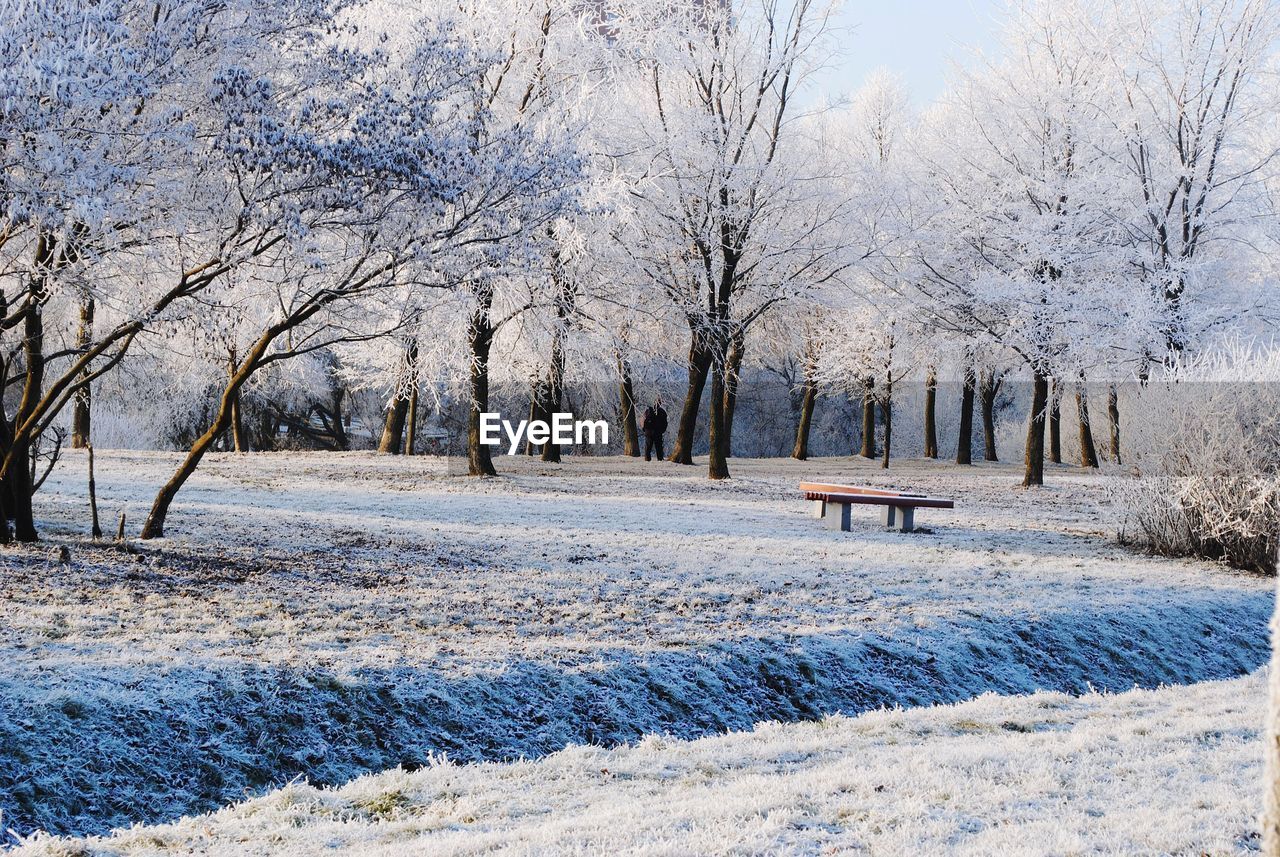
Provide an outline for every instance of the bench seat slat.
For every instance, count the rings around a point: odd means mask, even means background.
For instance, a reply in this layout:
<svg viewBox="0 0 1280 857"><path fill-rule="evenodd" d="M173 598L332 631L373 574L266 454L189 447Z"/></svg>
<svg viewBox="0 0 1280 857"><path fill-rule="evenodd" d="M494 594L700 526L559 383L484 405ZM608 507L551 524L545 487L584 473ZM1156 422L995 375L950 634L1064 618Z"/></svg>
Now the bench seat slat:
<svg viewBox="0 0 1280 857"><path fill-rule="evenodd" d="M954 501L947 498L938 498L883 489L827 483L801 482L799 487L806 499L837 503L844 503L864 505L883 505L899 507L936 508L949 509L954 508Z"/></svg>
<svg viewBox="0 0 1280 857"><path fill-rule="evenodd" d="M888 505L897 507L930 508L951 509L955 507L952 499L905 495L875 495L827 492L806 492L805 497L809 500L822 500L829 503L839 504L878 505Z"/></svg>
<svg viewBox="0 0 1280 857"><path fill-rule="evenodd" d="M799 487L802 492L823 493L839 493L862 494L880 496L899 496L901 492L884 489L879 489L862 486L856 486L822 483L801 482Z"/></svg>

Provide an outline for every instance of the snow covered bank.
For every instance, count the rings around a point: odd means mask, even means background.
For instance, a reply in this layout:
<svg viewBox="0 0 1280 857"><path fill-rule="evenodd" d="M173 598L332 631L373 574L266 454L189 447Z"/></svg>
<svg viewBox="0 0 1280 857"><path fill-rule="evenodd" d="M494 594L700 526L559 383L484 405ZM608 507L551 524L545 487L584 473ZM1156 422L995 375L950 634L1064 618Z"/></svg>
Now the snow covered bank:
<svg viewBox="0 0 1280 857"><path fill-rule="evenodd" d="M159 827L141 827L90 842L41 839L15 852L24 857L58 857L73 853L101 855L302 855L315 853L460 855L481 853L686 854L822 853L1024 855L1088 853L1238 854L1256 850L1255 818L1261 799L1261 741L1265 689L1261 675L1191 687L1077 697L1047 693L1015 698L988 696L959 705L829 718L815 723L760 726L757 730L685 743L654 737L618 750L574 747L534 762L456 766L438 761L416 772L393 771L363 778L335 791L298 784L220 812Z"/></svg>
<svg viewBox="0 0 1280 857"><path fill-rule="evenodd" d="M733 482L713 485L688 468L615 459L576 459L557 469L520 459L502 461L517 474L486 482L442 475L438 461L317 454L213 458L181 497L169 524L173 538L130 554L76 542L84 525L82 478L75 457L55 474L39 508L49 540L71 543L73 563L63 568L52 545L5 552L0 656L0 801L8 829L85 833L207 810L301 775L327 785L399 765L422 766L440 751L462 762L540 756L574 743L616 744L657 732L687 737L891 705L955 702L989 691L1123 689L1239 676L1264 662L1269 582L1199 563L1138 556L1106 541L1103 480L1058 470L1046 491L1019 492L1012 469L914 464L885 473L858 460L736 462ZM894 484L957 497L958 511L927 516L930 533L906 535L880 531L870 511L853 533L831 533L810 518L793 485L810 475ZM105 516L126 505L135 521L170 462L145 454L99 452L99 489Z"/></svg>

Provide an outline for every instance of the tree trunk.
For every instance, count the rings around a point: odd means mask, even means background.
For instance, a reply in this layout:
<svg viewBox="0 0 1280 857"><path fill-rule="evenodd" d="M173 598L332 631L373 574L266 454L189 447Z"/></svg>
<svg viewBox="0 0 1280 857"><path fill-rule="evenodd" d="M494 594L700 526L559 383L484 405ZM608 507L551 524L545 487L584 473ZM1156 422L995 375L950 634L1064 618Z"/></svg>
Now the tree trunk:
<svg viewBox="0 0 1280 857"><path fill-rule="evenodd" d="M7 541L9 536L7 521L11 518L15 525L13 534L19 541L33 542L38 540L32 509L33 478L31 472L31 453L39 428L38 416L46 416L51 401L63 403L56 395L50 400L45 397L57 391L74 390L73 373L57 378L52 391L44 391L45 370L43 308L50 296L49 275L60 266L74 260L75 251L70 252L47 232L40 230L37 235L28 295L20 311L23 328L22 352L26 363L23 390L12 423L6 421L0 435L0 494L5 508L0 512L0 541ZM140 326L124 325L119 329L131 331L120 335L125 347ZM87 352L74 359L73 364L87 370Z"/></svg>
<svg viewBox="0 0 1280 857"><path fill-rule="evenodd" d="M207 431L197 439L175 473L157 494L141 535L142 540L163 537L167 513L175 496L196 468L206 452L212 447L220 435L226 432L231 422L233 403L243 386L257 369L270 343L288 326L283 323L268 328L256 342L231 376L220 400L214 421Z"/></svg>
<svg viewBox="0 0 1280 857"><path fill-rule="evenodd" d="M887 374L883 400L881 404L884 427L884 439L882 465L883 469L889 469L892 434L893 382L892 370L888 370Z"/></svg>
<svg viewBox="0 0 1280 857"><path fill-rule="evenodd" d="M860 456L869 459L874 459L876 454L875 404L874 391L874 377L867 377L864 384L864 391L862 409L862 434Z"/></svg>
<svg viewBox="0 0 1280 857"><path fill-rule="evenodd" d="M1049 395L1049 382L1047 377L1038 370L1033 370L1033 391L1024 459L1024 474L1023 487L1043 486L1045 448L1045 434Z"/></svg>
<svg viewBox="0 0 1280 857"><path fill-rule="evenodd" d="M732 458L732 435L740 371L745 349L744 333L739 332L732 339L726 363L725 378L724 427L722 435L722 454L725 459Z"/></svg>
<svg viewBox="0 0 1280 857"><path fill-rule="evenodd" d="M561 411L563 399L563 385L565 360L563 346L563 334L559 330L552 340L552 353L547 382L543 386L543 403L544 419L550 423L555 413ZM562 461L562 451L559 444L550 440L542 446L541 460L545 462L558 463Z"/></svg>
<svg viewBox="0 0 1280 857"><path fill-rule="evenodd" d="M553 244L552 257L552 275L556 288L554 303L556 314L556 324L552 333L550 362L542 407L545 413L545 420L551 424L555 414L561 412L564 400L565 342L570 321L575 312L576 296L572 279L566 276L562 266L559 244ZM562 460L562 449L553 436L543 445L541 458L543 462L558 463ZM548 234L554 241L556 237L554 227L548 227Z"/></svg>
<svg viewBox="0 0 1280 857"><path fill-rule="evenodd" d="M29 464L31 448L30 441L14 444L14 463L5 481L5 490L8 502L8 517L12 518L14 523L13 536L19 542L35 542L39 540L35 527L32 503L32 482Z"/></svg>
<svg viewBox="0 0 1280 857"><path fill-rule="evenodd" d="M90 503L91 519L91 536L94 541L101 539L103 534L101 529L96 494L96 483L94 469L94 451L92 445L86 446L88 453L88 491Z"/></svg>
<svg viewBox="0 0 1280 857"><path fill-rule="evenodd" d="M936 422L937 377L935 367L929 367L925 383L924 424L924 454L926 458L938 459L938 448Z"/></svg>
<svg viewBox="0 0 1280 857"><path fill-rule="evenodd" d="M270 409L263 408L258 416L256 447L262 450L274 450L277 427L276 419Z"/></svg>
<svg viewBox="0 0 1280 857"><path fill-rule="evenodd" d="M987 370L982 374L979 390L980 407L984 439L984 460L989 461L998 461L995 432L994 411L995 403L1000 384L996 379L995 370Z"/></svg>
<svg viewBox="0 0 1280 857"><path fill-rule="evenodd" d="M343 387L335 384L331 397L331 409L333 421L332 431L334 436L335 446L338 450L348 450L350 446L350 441L347 431L347 425L343 414L342 403L345 393ZM278 426L271 429L272 445Z"/></svg>
<svg viewBox="0 0 1280 857"><path fill-rule="evenodd" d="M229 448L238 453L247 452L247 445L241 410L241 399L240 394L237 390L231 401L231 415L228 429L229 435L229 444L224 438L224 448ZM228 371L228 378L233 377L238 368L235 350L232 350L229 356Z"/></svg>
<svg viewBox="0 0 1280 857"><path fill-rule="evenodd" d="M957 446L956 463L962 465L972 465L972 440L973 418L976 379L973 367L969 365L964 370L959 431Z"/></svg>
<svg viewBox="0 0 1280 857"><path fill-rule="evenodd" d="M43 295L39 294L31 299L23 315L24 337L22 346L26 365L26 375L23 391L15 417L14 426L20 426L35 410L41 397L43 387L45 360L43 349ZM38 542L32 507L32 479L29 465L32 445L30 440L12 444L12 464L6 476L10 507L8 512L14 521L14 537L20 542ZM43 238L37 255L52 259L52 243L46 244Z"/></svg>
<svg viewBox="0 0 1280 857"><path fill-rule="evenodd" d="M1060 380L1054 379L1051 388L1048 426L1049 434L1049 460L1056 464L1062 464L1060 432L1061 421L1060 412L1060 404L1062 396L1062 389Z"/></svg>
<svg viewBox="0 0 1280 857"><path fill-rule="evenodd" d="M382 435L377 450L380 454L401 454L412 391L416 386L418 354L418 346L416 337L409 337L405 340L404 361L398 373L395 392L389 405Z"/></svg>
<svg viewBox="0 0 1280 857"><path fill-rule="evenodd" d="M14 506L11 488L11 476L6 476L0 483L0 544L9 544L12 540L12 535L9 524ZM0 449L8 450L12 447L13 439L11 430L4 405L4 397L0 395ZM0 354L0 378L7 376L7 366Z"/></svg>
<svg viewBox="0 0 1280 857"><path fill-rule="evenodd" d="M13 540L13 531L9 529L9 519L14 517L13 484L13 478L11 474L0 481L0 545L9 545ZM4 439L4 447L8 448L14 442L9 433L9 422L4 415L4 397L0 397L0 439Z"/></svg>
<svg viewBox="0 0 1280 857"><path fill-rule="evenodd" d="M623 433L623 454L632 457L639 457L641 453L638 435L634 389L628 362L618 353L617 362L620 381L619 387L621 424Z"/></svg>
<svg viewBox="0 0 1280 857"><path fill-rule="evenodd" d="M1110 439L1110 451L1113 461L1117 464L1121 464L1121 454L1120 415L1118 405L1118 392L1115 384L1110 384L1108 391L1107 405Z"/></svg>
<svg viewBox="0 0 1280 857"><path fill-rule="evenodd" d="M86 384L75 396L74 400L72 426L72 448L83 449L89 447L91 430L91 387ZM77 350L81 352L87 350L92 339L95 309L95 300L87 296L80 306L80 320L76 339Z"/></svg>
<svg viewBox="0 0 1280 857"><path fill-rule="evenodd" d="M494 332L489 315L492 303L492 291L486 287L477 298L477 304L469 322L469 339L471 352L470 383L472 399L468 422L468 454L469 474L475 476L496 476L489 446L481 443L480 424L481 413L487 412L489 405L489 360Z"/></svg>
<svg viewBox="0 0 1280 857"><path fill-rule="evenodd" d="M816 402L817 386L811 376L811 369L806 363L805 377L795 444L793 448L792 457L798 460L806 460L808 456L808 446L812 420Z"/></svg>
<svg viewBox="0 0 1280 857"><path fill-rule="evenodd" d="M407 405L406 428L406 434L404 452L406 456L416 455L417 427L419 407L419 385L416 376L410 393Z"/></svg>
<svg viewBox="0 0 1280 857"><path fill-rule="evenodd" d="M528 422L531 426L533 422L540 420L545 421L542 406L543 396L542 389L543 381L535 380L532 384L530 390L530 402L528 416ZM535 456L541 451L531 440L528 432L526 430L524 454L528 456Z"/></svg>
<svg viewBox="0 0 1280 857"><path fill-rule="evenodd" d="M669 460L676 463L692 465L692 451L698 410L712 360L712 350L702 335L694 333L691 338L688 360L688 383L685 400L682 409L674 445Z"/></svg>
<svg viewBox="0 0 1280 857"><path fill-rule="evenodd" d="M1091 429L1086 387L1082 378L1075 394L1079 423L1079 441L1082 467L1095 468L1100 467Z"/></svg>
<svg viewBox="0 0 1280 857"><path fill-rule="evenodd" d="M712 384L710 394L708 427L709 437L709 466L708 475L710 479L717 480L729 478L729 473L725 451L727 444L724 437L725 427L726 375L727 350L722 347L710 367Z"/></svg>
<svg viewBox="0 0 1280 857"><path fill-rule="evenodd" d="M240 396L237 392L231 403L231 411L230 430L233 448L236 453L248 452L248 448L243 423Z"/></svg>
<svg viewBox="0 0 1280 857"><path fill-rule="evenodd" d="M210 428L196 440L178 469L156 496L150 513L141 533L142 540L163 537L167 513L174 498L185 482L195 470L203 456L214 444L219 436L227 430L231 420L231 401L238 386L233 379L224 393L214 420Z"/></svg>
<svg viewBox="0 0 1280 857"><path fill-rule="evenodd" d="M382 454L400 454L407 415L408 399L397 391L388 405L384 428L376 451Z"/></svg>

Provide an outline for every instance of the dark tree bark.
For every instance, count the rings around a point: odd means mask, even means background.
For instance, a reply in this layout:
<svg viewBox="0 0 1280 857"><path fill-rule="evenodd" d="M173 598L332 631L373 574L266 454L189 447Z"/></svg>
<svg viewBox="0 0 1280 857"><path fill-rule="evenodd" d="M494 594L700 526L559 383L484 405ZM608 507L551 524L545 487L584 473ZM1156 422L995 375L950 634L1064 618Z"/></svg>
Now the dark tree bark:
<svg viewBox="0 0 1280 857"><path fill-rule="evenodd" d="M555 413L561 410L559 402L552 401L552 383L543 384L543 402L539 410L539 418L545 421L550 425ZM558 464L562 461L562 451L560 445L550 440L540 446L540 461Z"/></svg>
<svg viewBox="0 0 1280 857"><path fill-rule="evenodd" d="M231 401L231 417L228 429L230 443L224 442L224 449L229 448L238 453L248 452L247 438L243 423L240 392L236 392ZM235 351L230 353L228 368L229 377L233 377L238 367Z"/></svg>
<svg viewBox="0 0 1280 857"><path fill-rule="evenodd" d="M244 385L261 365L262 359L274 338L299 322L291 318L268 328L253 345L231 375L220 399L215 417L209 428L195 441L177 470L157 494L141 534L142 540L163 537L167 513L175 496L219 437L227 431L231 423L233 403Z"/></svg>
<svg viewBox="0 0 1280 857"><path fill-rule="evenodd" d="M34 282L23 313L23 338L22 349L26 367L23 391L14 419L15 427L25 422L35 411L42 396L45 370L43 308L47 295L43 282ZM11 443L12 465L6 474L7 490L10 505L8 511L14 522L14 537L20 542L34 542L38 540L32 508L33 483L29 465L32 447L30 438ZM37 271L50 267L56 252L53 240L42 237L38 240L37 257Z"/></svg>
<svg viewBox="0 0 1280 857"><path fill-rule="evenodd" d="M334 438L335 449L344 451L350 449L350 440L347 430L348 423L343 413L342 403L346 391L339 385L335 384L331 399L331 408L332 420L331 433ZM273 446L275 434L278 429L278 422L273 426L271 435Z"/></svg>
<svg viewBox="0 0 1280 857"><path fill-rule="evenodd" d="M889 469L892 438L893 386L893 379L892 370L887 370L886 380L881 408L884 427L884 435L882 469Z"/></svg>
<svg viewBox="0 0 1280 857"><path fill-rule="evenodd" d="M1049 440L1049 449L1048 456L1051 463L1062 464L1061 447L1061 427L1060 404L1062 396L1062 389L1060 380L1054 379L1051 384L1048 424Z"/></svg>
<svg viewBox="0 0 1280 857"><path fill-rule="evenodd" d="M16 521L16 535L34 541L36 537L30 506L29 463L32 443L61 409L67 405L82 388L118 365L150 318L154 318L172 305L196 295L230 271L233 265L225 260L214 258L181 273L174 284L149 303L146 312L112 327L75 355L63 372L55 376L44 390L43 332L38 310L47 299L47 277L49 272L74 261L77 255L74 246L61 246L47 233L38 234L33 279L20 314L25 326L33 324L40 329L37 337L25 336L24 351L36 345L40 353L34 363L28 360L26 386L13 420L4 422L3 436L0 440L0 500L7 505L0 519ZM283 234L258 241L250 255L261 255L284 239ZM0 528L0 541L8 536L7 525ZM0 308L7 309L0 294Z"/></svg>
<svg viewBox="0 0 1280 857"><path fill-rule="evenodd" d="M551 363L547 380L542 386L543 399L542 403L543 419L550 422L554 414L561 411L563 399L564 356L562 335L558 335L553 338ZM545 462L560 463L562 458L561 446L549 439L542 447L541 460Z"/></svg>
<svg viewBox="0 0 1280 857"><path fill-rule="evenodd" d="M1045 450L1045 435L1049 397L1049 381L1046 375L1038 370L1033 371L1032 397L1024 459L1024 474L1023 487L1043 486Z"/></svg>
<svg viewBox="0 0 1280 857"><path fill-rule="evenodd" d="M692 451L698 411L712 360L712 351L703 334L693 333L688 358L688 382L686 394L677 428L674 445L669 460L675 463L692 465Z"/></svg>
<svg viewBox="0 0 1280 857"><path fill-rule="evenodd" d="M376 451L383 454L400 454L402 450L402 442L406 422L408 399L397 391L388 405L383 431Z"/></svg>
<svg viewBox="0 0 1280 857"><path fill-rule="evenodd" d="M8 502L8 516L12 518L14 525L13 536L17 541L29 543L39 541L38 534L35 528L32 504L33 489L30 469L28 465L31 453L31 442L20 442L13 447L15 453L25 456L20 466L13 466L6 481L6 491Z"/></svg>
<svg viewBox="0 0 1280 857"><path fill-rule="evenodd" d="M924 454L926 458L937 459L939 454L938 449L936 422L937 377L935 367L929 367L925 382L924 423Z"/></svg>
<svg viewBox="0 0 1280 857"><path fill-rule="evenodd" d="M745 349L745 335L740 331L732 339L726 363L725 378L724 427L722 435L722 456L727 459L732 457L732 434L741 367Z"/></svg>
<svg viewBox="0 0 1280 857"><path fill-rule="evenodd" d="M483 287L477 297L477 303L469 323L469 339L471 354L470 378L471 402L468 423L468 454L469 474L475 476L496 476L489 446L481 443L480 424L481 413L489 411L489 363L494 331L490 317L493 297L491 288Z"/></svg>
<svg viewBox="0 0 1280 857"><path fill-rule="evenodd" d="M419 411L419 387L418 380L415 376L413 385L410 390L407 406L406 427L406 433L404 449L404 455L411 456L416 454L417 432L417 426Z"/></svg>
<svg viewBox="0 0 1280 857"><path fill-rule="evenodd" d="M416 338L410 337L405 340L404 361L400 370L393 399L389 404L383 432L377 450L380 454L401 454L406 426L408 418L410 398L415 387L418 356L418 346Z"/></svg>
<svg viewBox="0 0 1280 857"><path fill-rule="evenodd" d="M993 462L998 460L996 443L994 413L996 400L1001 382L997 377L994 370L987 370L982 373L979 389L979 397L984 439L984 460Z"/></svg>
<svg viewBox="0 0 1280 857"><path fill-rule="evenodd" d="M1116 464L1122 464L1121 453L1120 414L1118 406L1118 391L1115 384L1110 384L1108 390L1107 406L1110 440L1110 453L1113 460Z"/></svg>
<svg viewBox="0 0 1280 857"><path fill-rule="evenodd" d="M812 370L806 362L805 375L795 442L792 453L792 457L798 460L806 460L808 456L808 447L812 421L817 395L817 386L812 377Z"/></svg>
<svg viewBox="0 0 1280 857"><path fill-rule="evenodd" d="M565 344L570 322L576 311L576 294L572 279L564 274L558 244L553 250L552 278L555 286L554 306L556 313L556 323L552 333L550 358L546 382L543 386L543 403L544 419L550 423L556 413L561 413L564 399ZM562 460L562 446L555 442L554 436L542 446L541 460L545 462L558 463ZM554 228L547 230L554 241L555 235Z"/></svg>
<svg viewBox="0 0 1280 857"><path fill-rule="evenodd" d="M274 450L276 436L279 426L279 422L272 410L263 408L258 415L258 422L256 444L259 449L266 450Z"/></svg>
<svg viewBox="0 0 1280 857"><path fill-rule="evenodd" d="M531 425L534 421L546 421L546 415L542 406L544 396L542 390L544 382L539 379L532 382L530 389L530 403L527 422ZM541 451L538 445L533 443L526 431L524 454L528 456L535 456Z"/></svg>
<svg viewBox="0 0 1280 857"><path fill-rule="evenodd" d="M1075 394L1079 424L1079 439L1082 467L1097 468L1099 464L1091 428L1086 388L1082 379L1078 386Z"/></svg>
<svg viewBox="0 0 1280 857"><path fill-rule="evenodd" d="M729 474L725 449L727 444L723 435L725 429L726 355L722 350L711 366L712 383L710 395L708 427L709 433L709 466L708 475L710 479L716 480L729 478Z"/></svg>
<svg viewBox="0 0 1280 857"><path fill-rule="evenodd" d="M634 389L628 361L619 352L616 359L619 373L620 419L623 435L623 454L632 457L639 457L641 453L638 434Z"/></svg>
<svg viewBox="0 0 1280 857"><path fill-rule="evenodd" d="M859 453L861 457L873 460L876 456L876 434L875 415L874 378L869 376L865 379L862 409L862 430L861 447Z"/></svg>
<svg viewBox="0 0 1280 857"><path fill-rule="evenodd" d="M0 481L0 544L10 544L13 537L9 524L15 506L12 494L12 476L6 475L4 479ZM12 430L5 409L4 397L0 394L0 448L8 449L12 446L13 438ZM7 365L0 354L0 378L7 377Z"/></svg>
<svg viewBox="0 0 1280 857"><path fill-rule="evenodd" d="M91 386L87 384L75 395L72 423L72 448L83 449L89 447L91 431ZM95 300L91 297L86 297L80 306L80 318L76 342L77 350L81 353L87 349L92 340L95 309Z"/></svg>
<svg viewBox="0 0 1280 857"><path fill-rule="evenodd" d="M209 429L197 439L176 472L158 493L140 537L146 539L163 537L167 513L176 494L194 471L205 453L213 447L218 437L228 429L231 419L231 403L240 383L234 376L222 397L214 420Z"/></svg>
<svg viewBox="0 0 1280 857"><path fill-rule="evenodd" d="M103 534L101 529L96 494L96 483L94 469L94 451L92 445L86 446L88 453L88 490L90 502L91 518L91 536L94 541L101 539Z"/></svg>
<svg viewBox="0 0 1280 857"><path fill-rule="evenodd" d="M233 450L238 453L248 452L248 445L246 441L246 434L244 430L240 395L236 394L231 404L231 417L229 429L232 441L231 445Z"/></svg>
<svg viewBox="0 0 1280 857"><path fill-rule="evenodd" d="M956 463L962 465L972 465L972 451L973 417L976 377L973 367L970 365L965 368L963 379L959 433L957 444Z"/></svg>

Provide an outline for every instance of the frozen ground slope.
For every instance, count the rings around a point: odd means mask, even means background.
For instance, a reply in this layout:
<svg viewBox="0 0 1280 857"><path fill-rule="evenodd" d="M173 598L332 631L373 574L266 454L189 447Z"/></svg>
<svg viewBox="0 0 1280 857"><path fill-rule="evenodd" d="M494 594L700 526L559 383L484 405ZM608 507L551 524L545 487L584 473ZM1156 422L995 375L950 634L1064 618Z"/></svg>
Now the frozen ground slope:
<svg viewBox="0 0 1280 857"><path fill-rule="evenodd" d="M45 544L4 552L0 584L0 799L4 828L84 834L206 811L300 777L335 785L367 772L426 765L437 752L463 762L538 757L576 743L613 745L656 733L685 738L889 706L957 702L988 692L1119 690L1242 676L1264 662L1270 583L1206 564L1138 556L1108 541L1102 479L1055 469L1045 491L1021 492L1014 469L906 462L886 473L861 460L734 461L734 480L710 484L699 469L621 459L574 458L558 468L503 457L509 475L489 481L447 475L439 461L354 454L211 456L184 491L170 516L169 539L127 552L85 543L84 459L70 454L38 497ZM822 529L794 490L803 477L894 485L957 498L958 510L922 515L927 534L886 533L868 509L850 534ZM176 459L153 454L98 451L98 484L104 519L126 507L133 531ZM58 544L71 547L71 564L58 562Z"/></svg>
<svg viewBox="0 0 1280 857"><path fill-rule="evenodd" d="M656 738L614 750L574 747L534 762L456 766L440 762L412 773L393 771L363 778L334 791L295 783L262 798L176 824L129 830L103 841L36 841L17 852L24 857L83 855L305 855L328 853L381 855L552 854L709 854L822 853L1002 855L1083 854L1237 854L1257 850L1255 814L1261 799L1261 724L1265 691L1261 674L1244 679L1114 695L998 697L990 695L963 704L778 725L688 743Z"/></svg>

